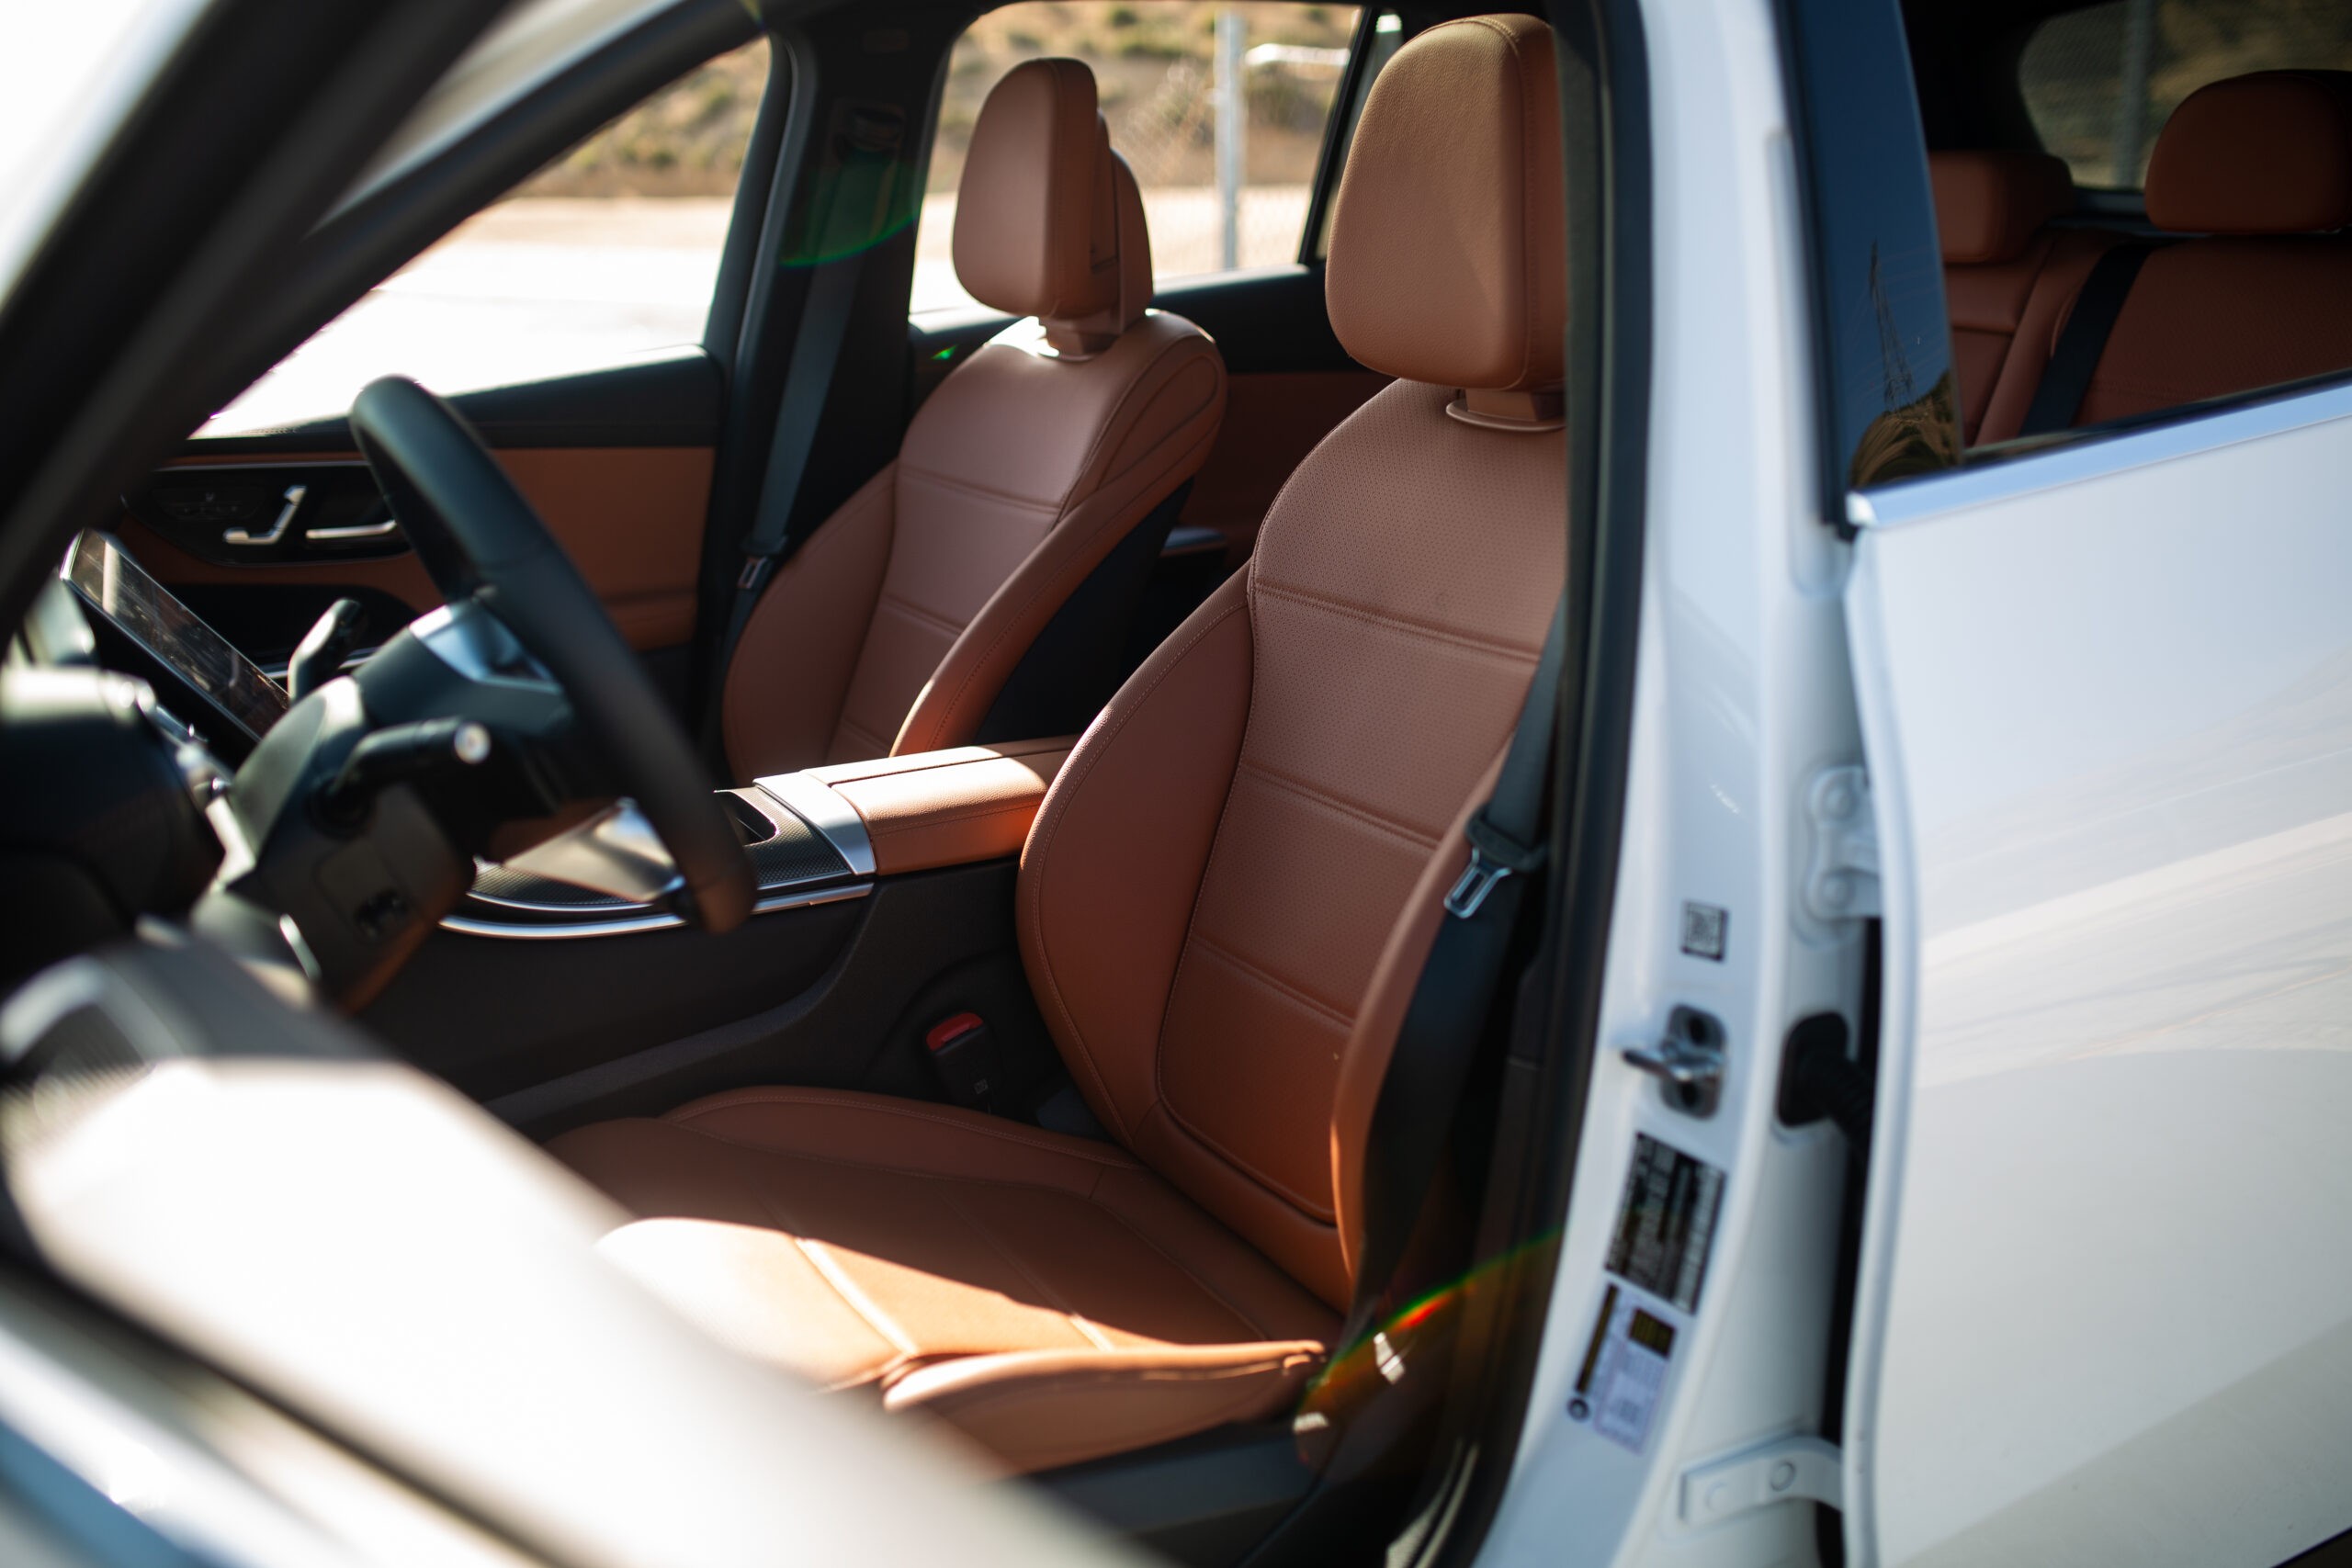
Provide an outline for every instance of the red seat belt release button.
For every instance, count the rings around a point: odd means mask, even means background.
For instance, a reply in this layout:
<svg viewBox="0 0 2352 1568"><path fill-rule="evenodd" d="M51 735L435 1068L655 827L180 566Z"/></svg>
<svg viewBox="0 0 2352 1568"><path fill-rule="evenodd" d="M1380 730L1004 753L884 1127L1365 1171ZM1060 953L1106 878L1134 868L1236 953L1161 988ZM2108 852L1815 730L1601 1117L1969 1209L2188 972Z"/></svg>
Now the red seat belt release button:
<svg viewBox="0 0 2352 1568"><path fill-rule="evenodd" d="M985 1021L976 1013L963 1012L942 1021L926 1032L923 1043L947 1096L958 1105L993 1113L1001 1077L996 1043Z"/></svg>

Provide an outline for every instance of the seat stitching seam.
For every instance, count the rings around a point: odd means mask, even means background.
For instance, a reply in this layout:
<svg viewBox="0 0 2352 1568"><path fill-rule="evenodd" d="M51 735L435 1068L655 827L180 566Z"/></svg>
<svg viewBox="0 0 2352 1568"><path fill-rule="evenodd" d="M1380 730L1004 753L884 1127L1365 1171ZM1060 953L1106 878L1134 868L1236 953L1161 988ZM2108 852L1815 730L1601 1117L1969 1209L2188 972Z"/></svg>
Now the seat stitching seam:
<svg viewBox="0 0 2352 1568"><path fill-rule="evenodd" d="M1264 1324L1128 1219L1124 1213L1096 1197L1092 1190L1082 1193L1049 1184L978 1177L952 1176L874 1163L846 1160L826 1156L783 1151L743 1143L706 1130L680 1124L679 1130L734 1148L843 1169L861 1170L880 1169L912 1179L1026 1191L1052 1191L1089 1204L1149 1251L1159 1256L1260 1340L1274 1338ZM805 1250L807 1243L753 1186L745 1182L745 1189L779 1234ZM869 1326L910 1356L917 1353L901 1337L869 1320ZM809 1259L854 1312L866 1315L813 1257ZM1105 1165L1104 1169L1125 1168L1147 1175L1139 1167L1118 1168ZM1098 1171L1095 1183L1099 1187L1102 1172Z"/></svg>
<svg viewBox="0 0 2352 1568"><path fill-rule="evenodd" d="M831 1259L812 1250L813 1243L798 1233L803 1229L779 1210L758 1183L743 1179L740 1172L734 1172L739 1187L768 1220L774 1230L794 1247L837 1298L877 1337L886 1341L903 1357L913 1354L913 1347L898 1329L896 1325L854 1285ZM888 1365L875 1373L876 1379L887 1374Z"/></svg>
<svg viewBox="0 0 2352 1568"><path fill-rule="evenodd" d="M1136 371L1105 416L1057 507L1054 524L1030 554L1043 548L1061 528L1071 511L1102 492L1100 483L1082 499L1074 494L1079 481L1090 473L1112 430L1138 394L1138 389L1173 355L1196 344L1199 338L1179 336L1165 345ZM996 636L970 662L943 711L952 713L960 705L978 671L1011 635L1014 622L1043 597L1051 582L1041 582L999 626ZM1161 473L1150 476L1141 483L1142 495L1151 495L1167 474L1182 472L1185 461L1196 451L1203 455L1215 435L1213 431L1180 452ZM1115 511L1077 543L1080 549L1093 543L1121 513ZM1138 522L1167 497L1159 494L1136 516ZM1198 412L1175 427L1181 431Z"/></svg>
<svg viewBox="0 0 2352 1568"><path fill-rule="evenodd" d="M1448 644L1530 666L1540 657L1540 649L1490 639L1427 623L1386 614L1357 604L1254 579L1253 586L1260 593L1330 614L1372 624L1402 635Z"/></svg>
<svg viewBox="0 0 2352 1568"><path fill-rule="evenodd" d="M1035 585L1028 595L1000 620L995 636L969 660L956 689L940 709L943 714L952 714L960 706L981 668L1012 636L1019 619L1046 596L1054 579L1049 577ZM1208 437L1193 442L1160 473L1153 475L1142 484L1138 501L1150 496L1150 502L1135 513L1130 527L1150 514L1150 510L1174 492L1174 484L1165 493L1156 493L1161 481L1170 474L1181 474L1186 458L1195 452L1201 452L1204 458ZM1127 513L1127 509L1113 509L1095 527L1075 541L1069 554L1075 556L1107 532L1111 532L1119 519ZM1032 549L1031 556L1044 548L1063 527L1070 513L1102 492L1098 489L1084 498L1074 501L1066 499L1046 536ZM1023 557L1023 565L1031 557ZM1090 465L1093 457L1090 450Z"/></svg>
<svg viewBox="0 0 2352 1568"><path fill-rule="evenodd" d="M850 1279L822 1243L786 1232L787 1237L854 1314L863 1318L876 1334L890 1343L904 1358L917 1355L916 1347L889 1315Z"/></svg>
<svg viewBox="0 0 2352 1568"><path fill-rule="evenodd" d="M1097 1208L1143 1246L1159 1256L1207 1296L1221 1305L1245 1328L1261 1339L1273 1337L1255 1315L1246 1311L1183 1261L1166 1249L1118 1211L1096 1199L1090 1199Z"/></svg>
<svg viewBox="0 0 2352 1568"><path fill-rule="evenodd" d="M873 1172L879 1171L914 1180L933 1181L1018 1191L1042 1191L1057 1193L1083 1201L1086 1195L1069 1187L1046 1181L934 1172L872 1160L857 1160L746 1143L698 1128L680 1126L682 1132L737 1149L778 1159L799 1161L843 1170Z"/></svg>
<svg viewBox="0 0 2352 1568"><path fill-rule="evenodd" d="M901 458L901 472L941 488L995 502L1021 510L1052 514L1060 513L1065 504L1064 499L1040 500L960 479L920 464L910 463Z"/></svg>
<svg viewBox="0 0 2352 1568"><path fill-rule="evenodd" d="M944 630L952 637L961 635L963 627L948 618L926 608L893 591L885 589L880 595L880 601L910 619L937 629Z"/></svg>
<svg viewBox="0 0 2352 1568"><path fill-rule="evenodd" d="M1266 1173L1186 1119L1182 1112L1163 1093L1162 1101L1168 1115L1188 1136L1193 1137L1250 1180L1313 1223L1328 1227L1337 1226L1337 1208L1317 1208L1313 1201Z"/></svg>
<svg viewBox="0 0 2352 1568"><path fill-rule="evenodd" d="M1198 936L1203 901L1225 845L1234 795L1232 778L1228 778L1217 821L1188 916L1184 938L1153 1038L1152 1078L1155 1101L1163 1106L1170 1105L1164 1077L1169 1015L1192 958L1192 948ZM1251 560L1245 568L1243 603L1249 610L1252 646L1250 704L1235 765L1236 773L1251 760L1251 742L1261 718L1257 700L1260 663L1255 650L1259 635L1256 601L1261 585L1254 547Z"/></svg>
<svg viewBox="0 0 2352 1568"><path fill-rule="evenodd" d="M1196 932L1194 940L1205 952L1227 964L1248 978L1321 1015L1343 1030L1353 1028L1353 1016L1314 996L1294 982L1289 981L1210 935Z"/></svg>
<svg viewBox="0 0 2352 1568"><path fill-rule="evenodd" d="M972 1126L959 1119L890 1106L876 1106L850 1097L802 1091L769 1092L754 1089L730 1091L729 1107L686 1108L668 1113L660 1120L741 1147L755 1148L768 1147L688 1125L695 1118L739 1104L797 1104L847 1107L874 1114L893 1116L958 1128L974 1135L1021 1145L1048 1153L1117 1168L1141 1168L1131 1160L1096 1155L1091 1151L1069 1150L1046 1140L1025 1137L1014 1132Z"/></svg>
<svg viewBox="0 0 2352 1568"><path fill-rule="evenodd" d="M1123 1113L1109 1089L1060 988L1045 937L1042 906L1046 865L1063 812L1045 811L1032 833L1030 846L1038 896L1030 900L1029 923L1052 1002L1061 1017L1111 1117L1114 1131L1124 1140L1129 1136ZM1071 799L1130 721L1193 649L1247 606L1245 599L1214 618L1171 656L1148 684L1138 693L1133 704L1105 729L1091 750L1081 746L1077 771L1057 777L1057 784L1068 779L1068 791L1060 798Z"/></svg>
<svg viewBox="0 0 2352 1568"><path fill-rule="evenodd" d="M1059 1312L1080 1336L1101 1349L1111 1350L1114 1347L1097 1326L1075 1311L1058 1292L1023 1263L1016 1254L1001 1241L991 1227L959 1201L951 1189L942 1193L943 1200L968 1227L980 1236L997 1255Z"/></svg>
<svg viewBox="0 0 2352 1568"><path fill-rule="evenodd" d="M1426 834L1396 818L1389 818L1284 772L1251 760L1239 763L1236 772L1245 771L1286 792L1297 795L1315 804L1400 840L1414 848L1426 852L1435 848L1442 835Z"/></svg>

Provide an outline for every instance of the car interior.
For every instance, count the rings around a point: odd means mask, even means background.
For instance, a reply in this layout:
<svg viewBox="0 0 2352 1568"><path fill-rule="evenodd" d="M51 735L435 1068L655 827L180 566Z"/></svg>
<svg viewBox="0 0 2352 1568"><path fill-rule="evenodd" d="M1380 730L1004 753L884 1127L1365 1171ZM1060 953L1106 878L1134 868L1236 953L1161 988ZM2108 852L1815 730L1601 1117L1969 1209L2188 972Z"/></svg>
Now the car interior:
<svg viewBox="0 0 2352 1568"><path fill-rule="evenodd" d="M0 737L15 919L0 963L7 986L169 916L283 994L313 997L538 1146L614 1203L603 1256L732 1350L907 1424L943 1430L1136 1541L1187 1562L1238 1562L1300 1513L1385 1357L1453 1328L1487 1209L1494 1083L1473 1089L1403 1264L1368 1277L1365 1238L1383 1217L1389 1056L1449 904L1477 882L1466 829L1504 768L1578 570L1571 565L1570 188L1554 31L1541 17L1444 5L1363 9L1287 265L1157 279L1144 200L1084 62L1026 60L989 88L959 178L951 254L972 310L909 319L916 193L944 63L974 7L902 0L799 13L790 47L824 69L780 74L752 137L705 344L643 363L445 397L396 376L370 384L345 417L186 441L81 536L11 648ZM2106 185L2052 143L2021 82L2043 28L2141 4L1908 5L1962 434L1973 462L2125 427L2150 413L2352 368L2352 73L2290 58L2190 83ZM503 117L387 175L305 241L307 276L220 357L252 371L592 128L755 28L750 11L721 4L592 53ZM1444 1407L1442 1382L1402 1411L1345 1526L1314 1516L1315 1548L1380 1539L1406 1515Z"/></svg>
<svg viewBox="0 0 2352 1568"><path fill-rule="evenodd" d="M2352 78L2340 53L2303 59L2286 47L2263 70L2235 71L2195 55L2169 63L2173 79L2192 85L2167 115L2153 118L2144 170L2116 170L2132 188L2080 190L2067 162L2039 144L2020 88L2021 60L2038 30L2126 7L2015 9L2004 27L1949 7L1911 7L1962 432L1972 447L2046 436L2337 373L2352 366L2352 328L2342 307L2352 250L2341 231L2352 221ZM2300 7L2248 8L2290 43ZM2268 39L2259 25L2248 27L2256 54Z"/></svg>

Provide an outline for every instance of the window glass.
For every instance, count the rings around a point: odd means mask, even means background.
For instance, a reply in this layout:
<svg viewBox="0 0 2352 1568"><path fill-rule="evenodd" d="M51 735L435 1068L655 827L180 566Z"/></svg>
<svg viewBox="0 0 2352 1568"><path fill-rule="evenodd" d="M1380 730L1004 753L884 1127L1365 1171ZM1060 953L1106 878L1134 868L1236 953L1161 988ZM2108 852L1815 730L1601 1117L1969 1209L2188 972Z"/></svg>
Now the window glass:
<svg viewBox="0 0 2352 1568"><path fill-rule="evenodd" d="M740 173L768 75L768 44L763 38L702 66L581 143L378 286L213 418L200 434L248 432L345 412L359 389L379 376L402 373L442 393L528 381L620 364L644 352L701 342Z"/></svg>
<svg viewBox="0 0 2352 1568"><path fill-rule="evenodd" d="M955 275L950 249L956 195L973 127L988 91L1017 62L1045 56L1075 57L1093 70L1112 144L1131 164L1145 203L1157 275L1162 279L1294 263L1298 257L1318 153L1342 75L1358 10L1354 6L1279 3L1221 5L1167 0L1025 0L986 14L958 40L952 52L921 218L912 310L972 305ZM1238 100L1225 96L1228 83L1238 83Z"/></svg>
<svg viewBox="0 0 2352 1568"><path fill-rule="evenodd" d="M2352 6L2340 0L2113 0L2052 18L2035 30L2023 53L2018 85L2043 147L2067 161L2078 184L2093 187L2139 189L2156 135L2174 107L2199 86L2240 73L2279 67L2352 69Z"/></svg>

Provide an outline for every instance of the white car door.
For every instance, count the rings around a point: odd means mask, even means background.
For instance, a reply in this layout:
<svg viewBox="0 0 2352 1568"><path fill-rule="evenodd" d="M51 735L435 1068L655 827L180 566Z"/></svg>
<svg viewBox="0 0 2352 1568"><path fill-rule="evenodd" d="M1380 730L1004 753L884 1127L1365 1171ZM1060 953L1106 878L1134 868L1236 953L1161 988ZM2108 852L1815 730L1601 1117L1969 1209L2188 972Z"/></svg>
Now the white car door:
<svg viewBox="0 0 2352 1568"><path fill-rule="evenodd" d="M1859 495L1849 627L1883 858L1884 1050L1846 1425L1848 1536L1862 1562L2270 1566L2352 1527L2352 386L2339 385L2205 412Z"/></svg>

